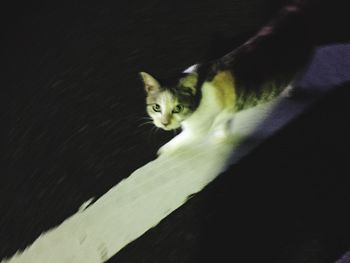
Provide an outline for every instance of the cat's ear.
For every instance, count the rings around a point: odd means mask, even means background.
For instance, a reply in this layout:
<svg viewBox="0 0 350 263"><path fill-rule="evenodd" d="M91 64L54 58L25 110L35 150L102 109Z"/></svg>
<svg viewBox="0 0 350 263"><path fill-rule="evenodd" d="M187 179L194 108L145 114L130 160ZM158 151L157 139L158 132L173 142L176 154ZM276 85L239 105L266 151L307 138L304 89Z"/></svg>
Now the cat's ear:
<svg viewBox="0 0 350 263"><path fill-rule="evenodd" d="M185 77L180 80L180 83L182 87L188 89L191 93L193 95L197 94L196 93L196 87L198 79L198 74L196 73L190 73L185 76Z"/></svg>
<svg viewBox="0 0 350 263"><path fill-rule="evenodd" d="M139 73L141 77L144 84L144 88L147 93L152 92L158 90L159 90L160 86L159 82L152 76L149 74L145 72L141 72Z"/></svg>

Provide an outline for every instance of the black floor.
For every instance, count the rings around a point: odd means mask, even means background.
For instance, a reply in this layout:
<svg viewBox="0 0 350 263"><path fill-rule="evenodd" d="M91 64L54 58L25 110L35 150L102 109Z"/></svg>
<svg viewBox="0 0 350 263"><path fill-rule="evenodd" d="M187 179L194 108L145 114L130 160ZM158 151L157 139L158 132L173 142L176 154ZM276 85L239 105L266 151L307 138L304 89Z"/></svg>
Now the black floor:
<svg viewBox="0 0 350 263"><path fill-rule="evenodd" d="M173 135L153 130L151 126L141 126L145 115L143 91L136 72L142 70L163 76L211 56L218 56L237 45L258 28L275 10L281 1L246 0L196 1L135 1L119 4L115 1L49 2L39 1L13 2L2 7L4 28L2 36L5 67L1 88L1 128L2 132L0 202L0 258L10 255L34 241L42 232L60 223L76 211L82 203L92 197L98 197L136 169L154 158L157 148ZM348 178L349 135L348 118L349 84L338 89L216 180L203 191L145 235L125 248L108 262L253 262L314 263L333 262L350 247L349 207L350 195Z"/></svg>

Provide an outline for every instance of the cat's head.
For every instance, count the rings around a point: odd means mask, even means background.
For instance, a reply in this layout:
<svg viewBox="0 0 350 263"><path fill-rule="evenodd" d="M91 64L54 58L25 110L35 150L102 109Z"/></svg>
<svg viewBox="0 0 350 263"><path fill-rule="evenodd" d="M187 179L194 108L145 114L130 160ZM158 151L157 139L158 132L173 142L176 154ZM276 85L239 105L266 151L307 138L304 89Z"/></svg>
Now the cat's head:
<svg viewBox="0 0 350 263"><path fill-rule="evenodd" d="M192 113L195 107L195 101L197 77L197 73L184 73L179 77L174 80L169 80L159 81L148 73L140 72L140 75L143 81L146 94L146 98L147 112L152 119L154 124L156 126L165 130L171 130L179 128L181 125L182 121L186 120Z"/></svg>

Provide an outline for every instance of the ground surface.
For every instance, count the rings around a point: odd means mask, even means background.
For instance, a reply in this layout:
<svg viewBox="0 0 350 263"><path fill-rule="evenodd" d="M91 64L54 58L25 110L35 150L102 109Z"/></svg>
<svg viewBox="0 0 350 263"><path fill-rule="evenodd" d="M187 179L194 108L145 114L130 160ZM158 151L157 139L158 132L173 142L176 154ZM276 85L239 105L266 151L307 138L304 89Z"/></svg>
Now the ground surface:
<svg viewBox="0 0 350 263"><path fill-rule="evenodd" d="M42 232L60 223L76 211L84 201L103 194L131 172L154 158L156 150L173 135L161 132L151 132L151 127L139 126L144 116L143 95L137 72L143 69L155 74L165 75L203 59L213 45L218 54L226 52L228 44L221 39L232 39L233 46L241 41L242 36L254 31L267 19L278 5L277 0L266 6L266 1L208 1L204 4L183 2L157 1L131 1L124 5L118 5L112 1L72 3L57 2L53 4L36 2L7 6L3 10L5 23L3 51L6 65L2 82L1 117L3 136L0 194L0 258L10 255L29 244ZM226 262L227 258L229 262L333 262L350 247L349 216L347 210L350 197L346 180L349 174L348 159L349 154L348 103L350 97L349 86L338 89L243 160L228 171L204 191L141 238L128 246L108 262Z"/></svg>

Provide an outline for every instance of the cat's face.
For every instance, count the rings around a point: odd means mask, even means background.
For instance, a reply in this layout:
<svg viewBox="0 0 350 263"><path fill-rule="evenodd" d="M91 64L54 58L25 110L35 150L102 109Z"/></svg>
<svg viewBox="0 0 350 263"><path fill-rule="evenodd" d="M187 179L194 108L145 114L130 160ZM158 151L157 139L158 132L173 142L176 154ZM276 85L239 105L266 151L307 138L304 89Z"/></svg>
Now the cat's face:
<svg viewBox="0 0 350 263"><path fill-rule="evenodd" d="M165 130L171 130L179 128L181 125L182 121L186 120L193 112L193 100L195 93L195 88L196 75L189 74L179 79L174 85L168 85L160 83L153 77L149 73L141 72L140 74L144 83L146 94L146 102L147 106L146 108L148 115L152 118L153 122L156 126Z"/></svg>

